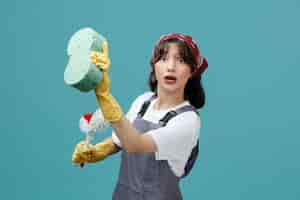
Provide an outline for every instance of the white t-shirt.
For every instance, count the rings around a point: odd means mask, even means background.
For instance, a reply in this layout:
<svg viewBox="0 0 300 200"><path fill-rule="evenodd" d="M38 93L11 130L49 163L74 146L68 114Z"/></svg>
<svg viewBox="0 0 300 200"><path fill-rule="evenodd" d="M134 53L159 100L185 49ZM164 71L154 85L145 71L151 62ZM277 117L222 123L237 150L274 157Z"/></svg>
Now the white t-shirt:
<svg viewBox="0 0 300 200"><path fill-rule="evenodd" d="M151 135L156 144L158 148L158 152L155 152L155 156L156 160L167 160L170 167L176 176L180 177L184 172L184 168L187 161L193 148L196 144L199 137L200 131L200 117L193 111L188 111L177 115L169 121L165 127L160 128L143 133ZM157 100L155 97L152 101L143 117L144 120L150 121L157 124L159 120L164 117L166 113L186 105L190 105L189 101L184 101L184 102L174 107L162 110L154 110L153 106ZM146 92L135 99L126 115L130 122L133 122L139 112L142 105L145 101L149 100L154 93L152 92ZM119 146L122 147L121 143L114 131L112 131L112 138L114 143Z"/></svg>

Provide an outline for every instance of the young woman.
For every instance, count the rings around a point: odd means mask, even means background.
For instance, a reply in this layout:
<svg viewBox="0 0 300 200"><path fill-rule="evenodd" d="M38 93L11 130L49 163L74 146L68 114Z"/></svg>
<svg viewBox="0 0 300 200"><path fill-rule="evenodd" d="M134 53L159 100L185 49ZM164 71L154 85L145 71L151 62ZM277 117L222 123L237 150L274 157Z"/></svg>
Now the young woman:
<svg viewBox="0 0 300 200"><path fill-rule="evenodd" d="M200 118L196 110L204 106L205 96L201 83L201 75L208 66L206 59L201 55L195 41L189 36L176 33L172 33L161 37L155 46L151 60L151 72L149 78L149 85L152 92L147 92L136 98L125 117L120 107L109 91L110 82L108 72L110 61L108 54L108 46L105 42L102 54L93 52L91 56L92 61L103 71L103 79L95 89L96 97L105 119L111 123L113 130L112 137L108 138L97 145L89 145L87 149L83 141L76 146L72 159L73 163L89 163L101 160L112 154L122 150L121 164L118 182L113 194L113 200L135 200L139 199L148 200L180 200L182 197L179 186L179 179L188 174L197 156L200 126Z"/></svg>

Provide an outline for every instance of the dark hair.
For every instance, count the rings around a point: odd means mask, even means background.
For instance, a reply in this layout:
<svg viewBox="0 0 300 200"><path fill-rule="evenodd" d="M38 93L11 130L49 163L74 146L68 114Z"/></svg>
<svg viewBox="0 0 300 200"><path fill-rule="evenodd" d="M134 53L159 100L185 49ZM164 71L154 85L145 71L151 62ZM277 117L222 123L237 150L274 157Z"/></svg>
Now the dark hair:
<svg viewBox="0 0 300 200"><path fill-rule="evenodd" d="M151 91L157 94L157 81L155 76L154 67L155 63L157 62L164 56L168 53L169 45L169 43L175 43L177 44L179 49L180 55L186 64L190 67L192 75L187 82L184 91L184 99L189 101L194 107L198 109L203 107L205 103L205 93L201 83L201 75L195 76L193 74L194 71L197 64L197 63L189 47L182 41L178 39L174 38L161 42L158 46L157 45L154 49L152 57L150 63L152 67L149 77L148 83Z"/></svg>

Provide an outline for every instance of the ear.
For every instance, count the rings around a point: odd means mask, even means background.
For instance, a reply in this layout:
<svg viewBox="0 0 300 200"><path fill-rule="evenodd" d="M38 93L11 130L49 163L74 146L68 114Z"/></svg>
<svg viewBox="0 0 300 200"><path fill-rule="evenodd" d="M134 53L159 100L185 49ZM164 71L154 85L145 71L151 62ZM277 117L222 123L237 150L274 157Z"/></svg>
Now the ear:
<svg viewBox="0 0 300 200"><path fill-rule="evenodd" d="M151 81L156 82L157 80L155 73L155 71L153 71L151 75Z"/></svg>

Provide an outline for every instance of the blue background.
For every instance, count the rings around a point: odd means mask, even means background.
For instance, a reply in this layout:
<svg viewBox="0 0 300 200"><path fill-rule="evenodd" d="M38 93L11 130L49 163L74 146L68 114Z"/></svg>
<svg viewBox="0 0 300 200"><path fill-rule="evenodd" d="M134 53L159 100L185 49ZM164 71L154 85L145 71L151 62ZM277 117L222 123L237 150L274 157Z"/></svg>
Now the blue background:
<svg viewBox="0 0 300 200"><path fill-rule="evenodd" d="M203 77L203 82L207 96L206 106L200 110L202 120L200 158L190 177L181 182L184 199L226 199L235 200L270 199L277 200L286 199L293 200L300 199L300 160L299 95L300 53L300 0L263 0L243 1L239 0L179 1L45 1L31 0L2 2L1 9L1 143L1 162L0 169L1 199L70 199L74 200L87 198L110 199L117 178L120 159L119 155L112 156L104 162L87 166L82 170L71 165L71 157L75 144L85 136L78 129L79 118L84 112L96 110L96 101L93 93L82 93L64 84L63 75L67 59L66 49L68 40L74 32L83 27L90 26L105 36L110 42L110 53L113 65L111 70L112 92L126 112L131 102L147 89L147 80L149 71L149 61L153 47L160 35L171 32L179 32L192 35L200 45L202 53L208 58L209 66ZM107 137L112 129L98 136L97 140Z"/></svg>

